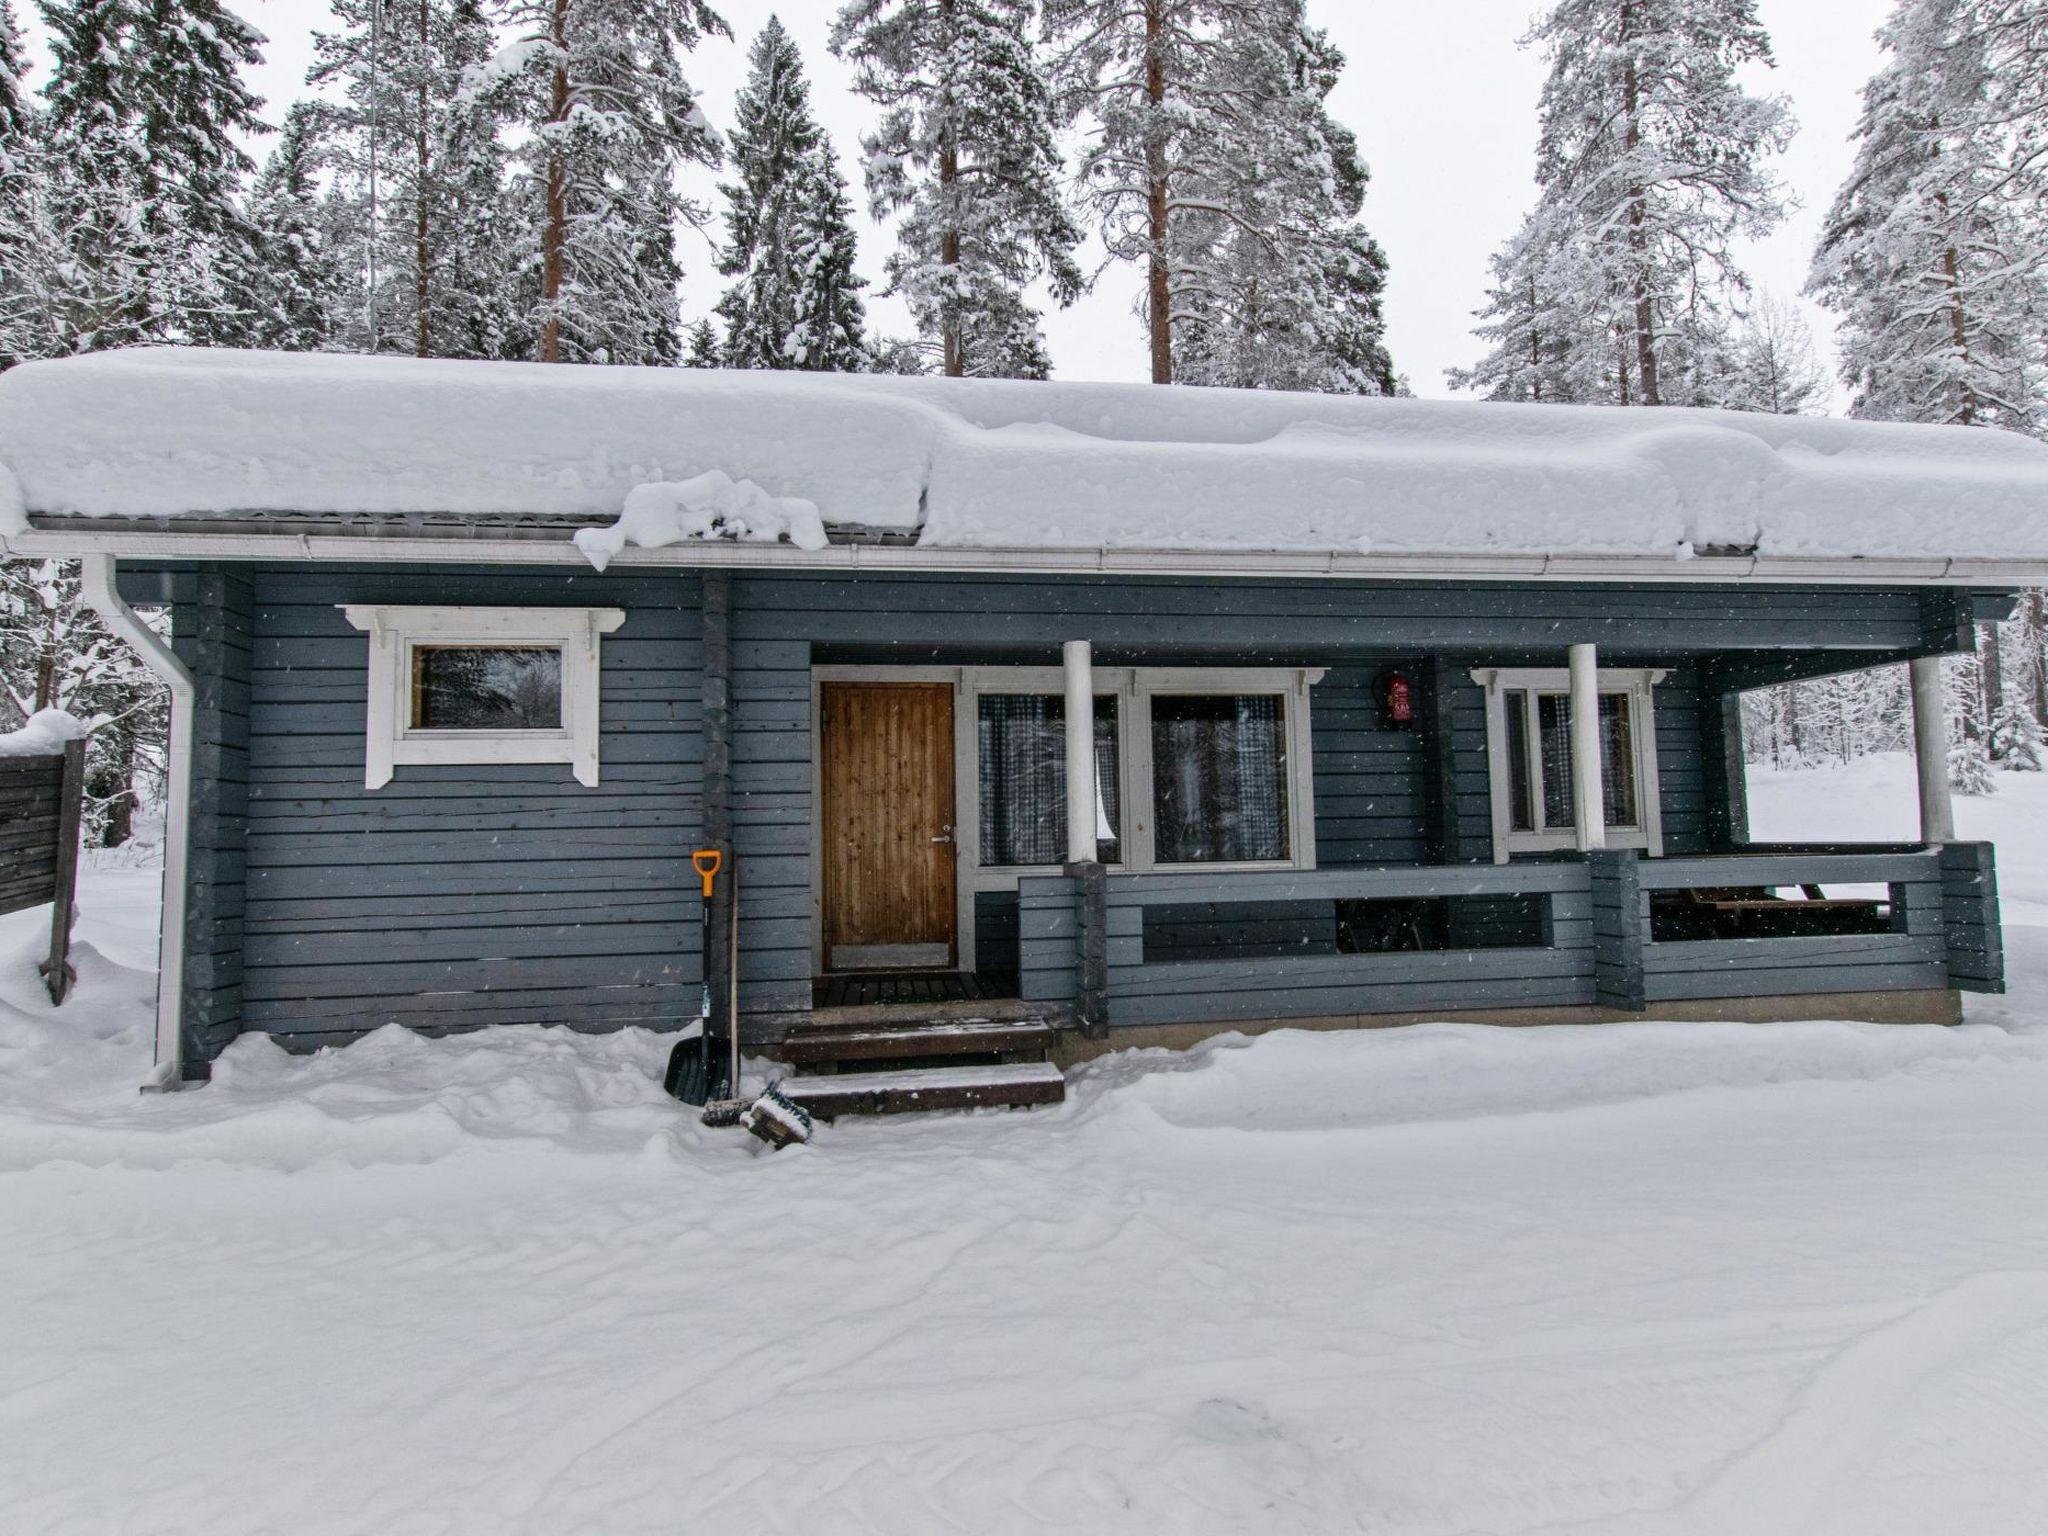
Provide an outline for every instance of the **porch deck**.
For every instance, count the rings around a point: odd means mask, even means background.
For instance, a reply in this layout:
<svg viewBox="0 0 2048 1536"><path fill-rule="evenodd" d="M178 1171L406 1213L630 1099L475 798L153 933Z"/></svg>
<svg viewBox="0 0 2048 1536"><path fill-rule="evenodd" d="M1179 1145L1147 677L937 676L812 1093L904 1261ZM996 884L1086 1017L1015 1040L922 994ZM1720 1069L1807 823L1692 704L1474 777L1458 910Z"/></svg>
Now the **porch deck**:
<svg viewBox="0 0 2048 1536"><path fill-rule="evenodd" d="M1290 872L1111 875L1099 882L1095 911L1071 877L1028 878L1020 884L1021 990L1028 1002L1067 1005L1093 1028L1523 1010L1578 1009L1623 1016L1711 1001L2004 989L1996 881L1988 843L1918 847L1777 847L1717 855L1645 859L1621 850L1504 865L1366 867ZM1842 931L1692 930L1679 938L1652 917L1670 893L1883 886L1881 901L1841 903ZM1225 944L1191 954L1183 939L1191 924L1222 934L1256 932L1261 914L1286 912L1300 936L1291 944ZM1360 911L1406 913L1391 943L1374 938L1389 928L1346 920Z"/></svg>

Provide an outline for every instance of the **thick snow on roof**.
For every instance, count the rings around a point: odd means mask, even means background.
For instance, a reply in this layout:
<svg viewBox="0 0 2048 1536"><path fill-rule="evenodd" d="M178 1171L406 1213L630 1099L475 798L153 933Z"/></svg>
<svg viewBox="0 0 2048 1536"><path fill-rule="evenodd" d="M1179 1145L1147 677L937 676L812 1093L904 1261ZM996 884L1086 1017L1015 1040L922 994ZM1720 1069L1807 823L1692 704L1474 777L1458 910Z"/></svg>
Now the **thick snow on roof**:
<svg viewBox="0 0 2048 1536"><path fill-rule="evenodd" d="M2048 445L2002 432L1696 411L1499 405L1109 385L611 368L147 349L24 365L0 377L0 454L29 513L103 515L223 514L244 511L619 515L636 486L684 482L715 471L774 497L813 502L824 521L919 530L920 543L938 546L1528 554L1682 554L1696 546L1815 556L2048 558Z"/></svg>

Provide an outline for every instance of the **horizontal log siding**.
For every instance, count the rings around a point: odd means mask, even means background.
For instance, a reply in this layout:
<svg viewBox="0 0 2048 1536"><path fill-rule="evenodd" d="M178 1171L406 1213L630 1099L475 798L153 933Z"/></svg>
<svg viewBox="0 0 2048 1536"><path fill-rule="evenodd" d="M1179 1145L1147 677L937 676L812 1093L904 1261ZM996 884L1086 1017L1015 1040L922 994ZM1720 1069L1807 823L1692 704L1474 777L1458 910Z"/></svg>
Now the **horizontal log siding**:
<svg viewBox="0 0 2048 1536"><path fill-rule="evenodd" d="M1023 1000L1070 1006L1078 994L1077 936L1079 931L1076 883L1070 876L1022 877L1018 889L1020 993Z"/></svg>
<svg viewBox="0 0 2048 1536"><path fill-rule="evenodd" d="M696 581L689 576L567 577L511 573L422 573L368 569L258 573L248 733L249 785L241 1024L310 1044L394 1022L440 1031L507 1023L674 1027L699 1011L699 905L687 855L700 839ZM339 603L620 607L628 620L602 643L600 785L579 786L565 765L402 766L384 788L363 787L368 638L345 622ZM742 848L771 835L742 805Z"/></svg>
<svg viewBox="0 0 2048 1536"><path fill-rule="evenodd" d="M1941 851L1943 925L1946 939L1946 963L1951 985L1963 990L2001 994L2005 989L2004 957L1993 844L1974 842L1945 845Z"/></svg>
<svg viewBox="0 0 2048 1536"><path fill-rule="evenodd" d="M246 572L209 570L190 582L172 608L173 648L195 679L193 714L194 768L189 839L188 919L182 1003L184 1075L205 1078L211 1062L243 1028L247 979L246 872L244 856L250 819L251 779L252 684L256 594Z"/></svg>
<svg viewBox="0 0 2048 1536"><path fill-rule="evenodd" d="M243 1024L314 1042L392 1021L455 1029L496 1021L671 1024L696 1014L698 909L686 856L699 837L696 582L690 574L291 565L209 568L137 564L123 570L135 601L179 600L179 648L190 651L211 716L198 763L213 830L192 871L200 909L194 1011L217 1044ZM1103 665L1329 665L1313 698L1320 860L1329 870L1424 860L1435 842L1456 862L1491 858L1482 701L1470 665L1559 661L1568 642L1592 641L1618 666L1826 647L1844 664L1926 643L1923 603L1915 592L1827 588L1734 588L993 577L735 576L735 782L744 1012L771 1027L808 1003L812 744L808 671L814 661L1056 663L1061 640L1090 638ZM604 644L602 784L586 791L556 767L408 767L379 792L361 786L367 641L338 614L343 603L622 606L629 618ZM1698 731L1681 668L1657 701L1667 847L1705 847ZM1381 730L1371 682L1385 665L1448 653L1450 749L1434 754L1419 734ZM235 662L231 591L210 597L223 622L209 632L193 604L206 579L249 586L246 677ZM1057 912L1019 902L1019 953L1028 988L1063 985L1031 956ZM1587 976L1524 976L1522 1003L1590 984ZM1467 943L1487 935L1486 898L1458 903ZM1440 956L1414 956L1419 988L1441 1000ZM1387 957L1320 956L1349 965Z"/></svg>

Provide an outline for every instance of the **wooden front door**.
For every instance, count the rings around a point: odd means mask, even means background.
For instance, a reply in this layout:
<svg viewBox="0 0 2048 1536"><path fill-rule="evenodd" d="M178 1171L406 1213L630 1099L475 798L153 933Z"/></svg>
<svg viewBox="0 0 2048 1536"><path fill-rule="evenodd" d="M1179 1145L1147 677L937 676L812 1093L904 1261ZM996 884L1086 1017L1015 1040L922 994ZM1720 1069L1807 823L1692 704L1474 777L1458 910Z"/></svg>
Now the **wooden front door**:
<svg viewBox="0 0 2048 1536"><path fill-rule="evenodd" d="M956 878L953 692L949 683L822 683L820 732L822 893L825 960L828 969L951 966L956 962Z"/></svg>

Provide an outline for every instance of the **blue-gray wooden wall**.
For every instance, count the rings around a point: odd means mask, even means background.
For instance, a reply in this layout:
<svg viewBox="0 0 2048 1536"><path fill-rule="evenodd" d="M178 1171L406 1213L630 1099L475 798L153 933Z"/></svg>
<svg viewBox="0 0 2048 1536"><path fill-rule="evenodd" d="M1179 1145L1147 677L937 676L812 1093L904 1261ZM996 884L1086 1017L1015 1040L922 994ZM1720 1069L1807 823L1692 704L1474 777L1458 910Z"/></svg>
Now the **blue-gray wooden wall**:
<svg viewBox="0 0 2048 1536"><path fill-rule="evenodd" d="M690 572L316 566L137 566L123 570L132 600L172 603L177 646L201 681L189 1011L194 1057L208 1058L244 1027L311 1044L394 1022L441 1030L502 1022L677 1025L698 1011L698 904L687 856L700 837L698 584ZM1024 577L860 578L777 576L734 579L735 810L744 1012L766 1031L810 1004L811 665L826 662L1054 663L1061 640L1092 639L1101 665L1302 664L1331 668L1312 696L1319 858L1326 866L1491 857L1482 696L1467 674L1473 665L1558 662L1568 642L1594 640L1610 663L1673 666L1657 706L1666 848L1677 854L1711 846L1718 753L1703 744L1699 680L1807 652L1838 669L1951 645L1967 628L1967 598L1909 591L1249 582ZM341 616L342 603L623 607L628 619L602 650L601 784L583 788L564 765L404 767L380 790L362 786L368 639ZM1411 666L1424 684L1425 729L1390 732L1378 722L1372 679L1388 664ZM984 933L994 941L1015 919L1000 900L984 903Z"/></svg>

